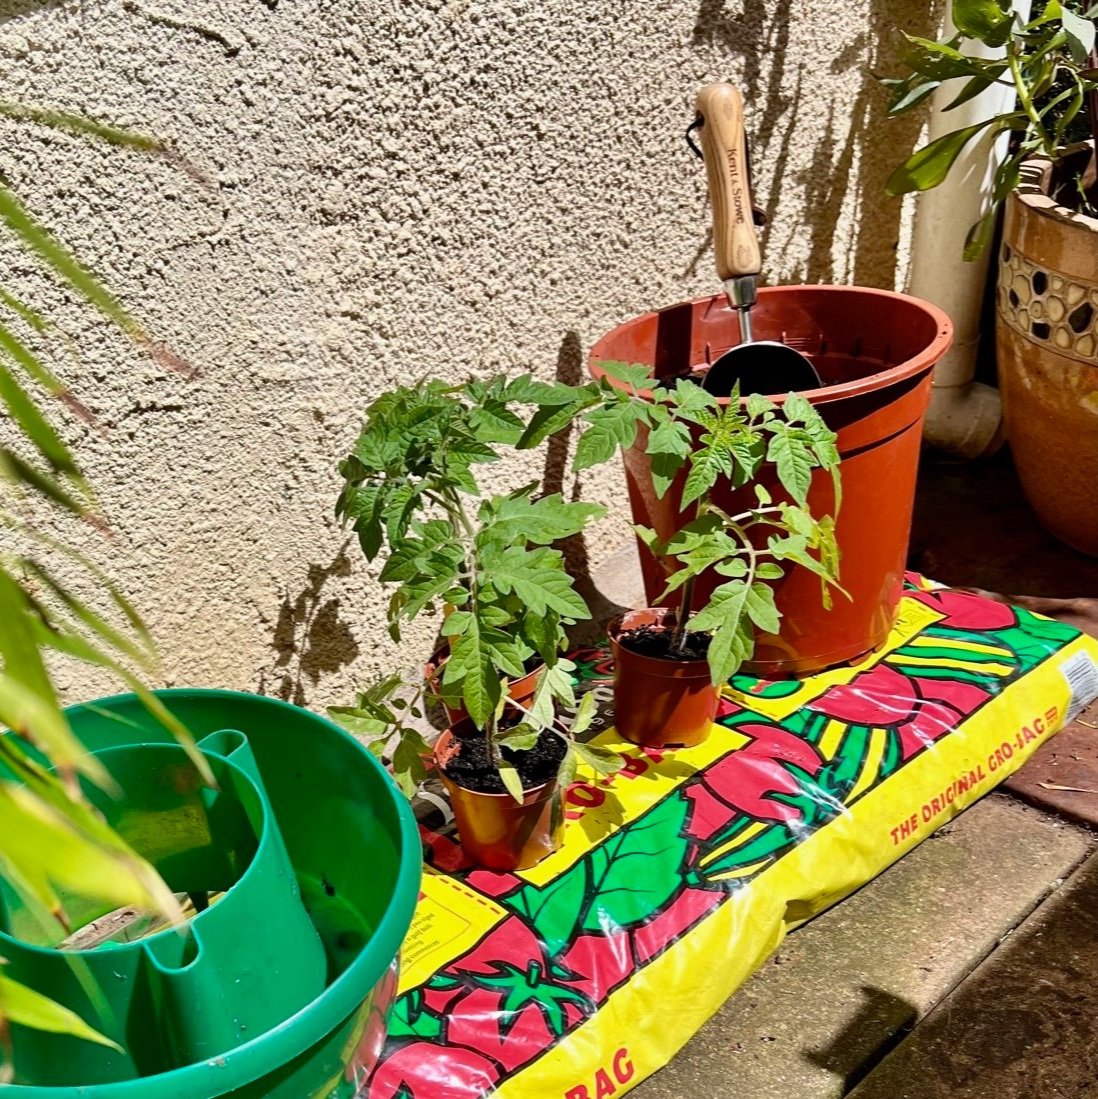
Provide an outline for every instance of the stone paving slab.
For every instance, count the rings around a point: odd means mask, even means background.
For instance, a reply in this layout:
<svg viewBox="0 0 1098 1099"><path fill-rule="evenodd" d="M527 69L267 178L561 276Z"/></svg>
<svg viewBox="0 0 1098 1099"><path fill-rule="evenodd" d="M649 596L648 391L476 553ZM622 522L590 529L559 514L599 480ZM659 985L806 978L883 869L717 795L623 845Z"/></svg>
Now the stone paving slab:
<svg viewBox="0 0 1098 1099"><path fill-rule="evenodd" d="M1098 1094L1098 873L1098 858L1092 858L981 966L854 1090L850 1099L1084 1099Z"/></svg>
<svg viewBox="0 0 1098 1099"><path fill-rule="evenodd" d="M839 1099L1050 893L1085 857L1095 840L1088 833L997 793L976 804L869 885L787 939L778 954L738 991L666 1068L634 1089L638 1099L733 1099Z"/></svg>
<svg viewBox="0 0 1098 1099"><path fill-rule="evenodd" d="M1059 814L1069 820L1098 830L1098 701L1081 713L1077 719L1039 749L1030 760L1003 784L1003 789L1033 805Z"/></svg>

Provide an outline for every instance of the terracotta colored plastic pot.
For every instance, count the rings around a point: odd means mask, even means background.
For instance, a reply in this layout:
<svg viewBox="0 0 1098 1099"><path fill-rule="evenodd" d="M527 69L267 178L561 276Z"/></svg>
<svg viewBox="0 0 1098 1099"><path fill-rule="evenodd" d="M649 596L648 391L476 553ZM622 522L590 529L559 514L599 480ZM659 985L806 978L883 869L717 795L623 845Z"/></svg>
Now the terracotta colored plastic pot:
<svg viewBox="0 0 1098 1099"><path fill-rule="evenodd" d="M929 396L932 368L950 345L953 327L945 314L933 305L907 295L859 287L793 286L761 288L753 316L756 338L783 341L807 355L826 384L805 394L839 438L843 495L836 533L842 555L841 582L852 598L835 595L831 611L823 608L819 580L803 568L791 568L775 586L777 606L784 615L780 635L759 637L750 670L768 677L807 673L865 656L886 640L899 601L910 532L922 423ZM655 379L681 375L712 361L740 339L738 318L723 296L682 303L632 319L604 336L590 352L590 372L600 377L599 361L615 360L650 364ZM653 489L644 429L623 456L633 518L667 538L692 516L680 509L682 477L661 500ZM835 511L831 477L816 471L809 495L809 506L817 516ZM654 603L663 591L665 576L645 545L638 544L648 600ZM715 502L733 514L754 505L753 490L733 490L726 484L715 489ZM701 606L720 578L702 577L695 590L695 606ZM763 468L758 479L778 498L783 497L773 468Z"/></svg>
<svg viewBox="0 0 1098 1099"><path fill-rule="evenodd" d="M563 809L555 780L527 791L520 805L507 793L483 793L466 789L447 776L446 765L459 751L458 738L450 728L441 734L435 745L435 762L452 806L462 847L471 860L483 867L504 871L526 869L536 864L560 846L564 824ZM470 719L455 726L458 734L473 733L475 728Z"/></svg>
<svg viewBox="0 0 1098 1099"><path fill-rule="evenodd" d="M424 667L424 676L433 694L437 697L445 712L450 726L455 725L468 719L469 715L463 704L459 702L452 704L441 692L441 675L442 667L449 654L448 646L444 646L434 653ZM529 710L545 670L545 665L541 664L528 674L518 679L508 681L508 696L522 708Z"/></svg>
<svg viewBox="0 0 1098 1099"><path fill-rule="evenodd" d="M718 709L721 693L712 685L708 661L671 661L634 652L619 642L622 632L648 625L672 627L673 613L663 608L647 608L628 612L612 620L607 630L613 657L615 729L630 742L647 747L688 747L701 743L708 735Z"/></svg>

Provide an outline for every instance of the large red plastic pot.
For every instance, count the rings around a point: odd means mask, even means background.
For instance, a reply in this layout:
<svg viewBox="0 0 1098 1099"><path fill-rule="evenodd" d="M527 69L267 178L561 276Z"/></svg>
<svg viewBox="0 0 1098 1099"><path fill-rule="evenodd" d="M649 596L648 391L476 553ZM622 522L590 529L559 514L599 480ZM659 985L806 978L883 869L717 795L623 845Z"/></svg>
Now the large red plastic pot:
<svg viewBox="0 0 1098 1099"><path fill-rule="evenodd" d="M804 393L836 434L842 459L842 503L835 530L842 556L840 580L851 599L835 593L830 611L822 605L819 580L803 568L792 568L776 586L776 600L783 617L780 635L759 637L750 670L766 677L808 673L863 657L886 641L900 596L910 531L923 416L929 397L932 369L951 344L952 324L940 308L908 295L862 287L790 286L761 289L753 315L755 338L779 340L804 353L818 369L825 387ZM682 303L631 319L602 337L590 352L589 367L595 377L604 376L598 364L606 360L648 364L656 380L685 374L712 361L740 340L738 318L723 295ZM643 430L623 456L634 522L654 528L664 539L692 517L680 508L681 480L660 500L654 489L646 451L647 433ZM644 545L638 543L648 602L655 602L663 590L666 575ZM814 515L832 514L835 505L830 476L816 471L808 500ZM715 489L715 502L734 513L753 506L753 491L733 490L726 484ZM700 607L720 578L704 576L696 588L695 605ZM780 498L774 469L763 468L758 479Z"/></svg>

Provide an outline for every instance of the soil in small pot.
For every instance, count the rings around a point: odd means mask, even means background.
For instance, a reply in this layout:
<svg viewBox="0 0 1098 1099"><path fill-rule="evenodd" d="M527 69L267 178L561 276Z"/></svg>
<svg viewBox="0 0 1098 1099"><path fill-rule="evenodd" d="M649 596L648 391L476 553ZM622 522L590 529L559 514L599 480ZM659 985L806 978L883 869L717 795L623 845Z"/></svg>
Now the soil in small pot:
<svg viewBox="0 0 1098 1099"><path fill-rule="evenodd" d="M680 649L673 652L671 648L673 634L671 630L661 626L646 625L621 632L616 639L618 644L631 651L640 655L678 662L692 662L706 659L711 640L710 634L699 632L688 632Z"/></svg>
<svg viewBox="0 0 1098 1099"><path fill-rule="evenodd" d="M447 777L464 788L477 793L500 794L507 792L496 768L492 763L486 738L480 731L455 736L461 748L446 764L445 769ZM549 783L558 773L566 751L565 743L558 734L544 730L532 749L523 752L502 747L502 757L515 766L526 791Z"/></svg>

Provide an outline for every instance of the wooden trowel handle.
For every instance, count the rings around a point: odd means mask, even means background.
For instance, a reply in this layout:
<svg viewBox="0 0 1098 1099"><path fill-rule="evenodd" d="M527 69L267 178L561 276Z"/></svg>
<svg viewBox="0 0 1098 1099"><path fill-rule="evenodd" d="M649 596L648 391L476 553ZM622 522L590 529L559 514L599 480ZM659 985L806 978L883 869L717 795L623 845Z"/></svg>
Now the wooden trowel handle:
<svg viewBox="0 0 1098 1099"><path fill-rule="evenodd" d="M697 116L703 121L700 136L707 171L709 191L713 210L713 238L718 275L722 280L747 275L757 275L761 269L761 256L753 221L753 212L747 168L743 99L738 89L726 82L706 85L698 93L695 104Z"/></svg>

